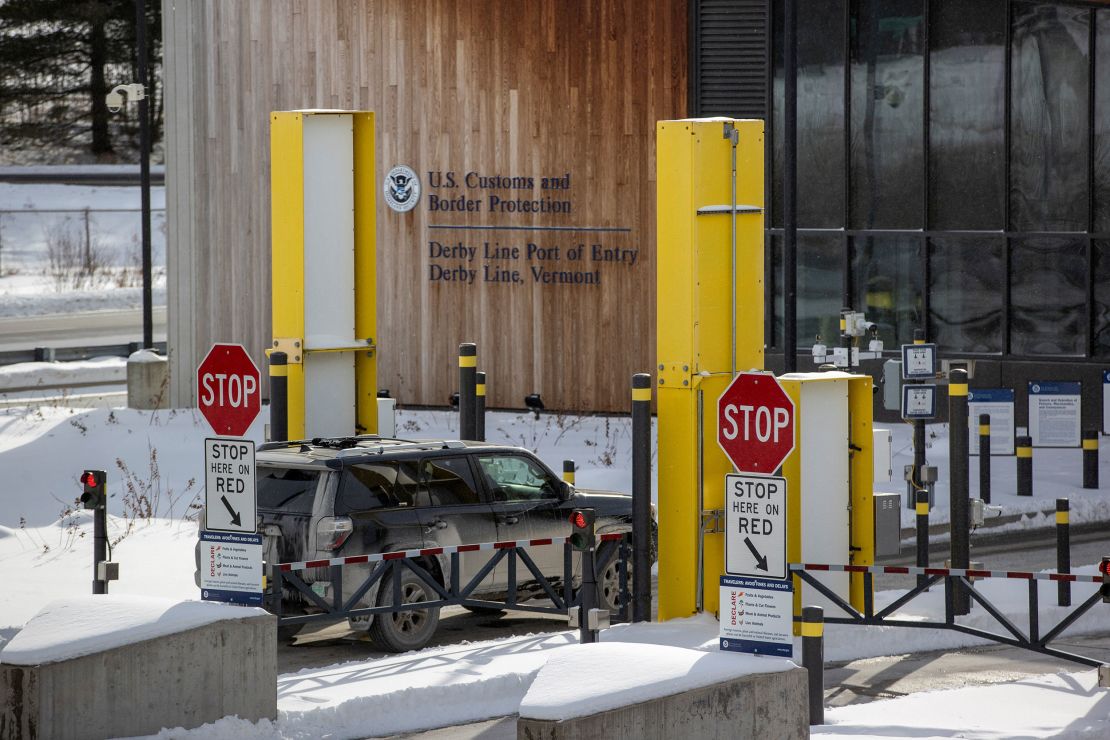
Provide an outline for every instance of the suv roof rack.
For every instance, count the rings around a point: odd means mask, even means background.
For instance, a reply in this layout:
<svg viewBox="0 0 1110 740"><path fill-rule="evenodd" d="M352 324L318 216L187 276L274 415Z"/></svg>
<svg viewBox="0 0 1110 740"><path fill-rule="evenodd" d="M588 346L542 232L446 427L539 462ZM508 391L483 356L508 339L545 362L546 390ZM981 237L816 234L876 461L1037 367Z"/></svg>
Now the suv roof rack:
<svg viewBox="0 0 1110 740"><path fill-rule="evenodd" d="M404 451L458 449L467 449L466 443L460 440L448 440L417 442L398 440L401 444L385 445L367 445L343 448L337 451L335 458L326 462L327 467L338 468L361 459L367 460L389 452Z"/></svg>
<svg viewBox="0 0 1110 740"><path fill-rule="evenodd" d="M379 435L356 435L343 437L317 437L309 439L267 442L257 447L257 451L273 450L296 446L305 447L320 447L339 450L356 447L360 442L371 441L382 441L389 442L410 443L410 440L388 437L383 437Z"/></svg>

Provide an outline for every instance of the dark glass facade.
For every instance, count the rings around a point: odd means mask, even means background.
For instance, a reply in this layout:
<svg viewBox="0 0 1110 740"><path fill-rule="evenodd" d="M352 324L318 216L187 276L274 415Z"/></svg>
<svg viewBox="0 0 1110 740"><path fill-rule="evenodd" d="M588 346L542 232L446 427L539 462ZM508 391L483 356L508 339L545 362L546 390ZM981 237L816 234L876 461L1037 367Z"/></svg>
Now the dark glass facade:
<svg viewBox="0 0 1110 740"><path fill-rule="evenodd" d="M865 312L890 350L912 340L914 329L923 327L945 354L1035 360L1110 359L1110 4L1013 0L796 0L798 11L798 349L808 349L819 331L831 343L841 305ZM774 286L770 344L781 350L783 27L782 0L769 6L768 71L773 97L769 110L768 285Z"/></svg>

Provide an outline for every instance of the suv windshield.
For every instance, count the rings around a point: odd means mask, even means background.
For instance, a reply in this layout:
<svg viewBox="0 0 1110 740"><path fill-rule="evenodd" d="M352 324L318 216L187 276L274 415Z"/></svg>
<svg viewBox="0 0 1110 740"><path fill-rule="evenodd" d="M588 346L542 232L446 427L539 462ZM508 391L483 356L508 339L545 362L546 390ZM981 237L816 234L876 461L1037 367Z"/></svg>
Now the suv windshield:
<svg viewBox="0 0 1110 740"><path fill-rule="evenodd" d="M311 514L315 492L320 473L313 470L259 466L257 473L257 506L262 509L280 510L285 512Z"/></svg>

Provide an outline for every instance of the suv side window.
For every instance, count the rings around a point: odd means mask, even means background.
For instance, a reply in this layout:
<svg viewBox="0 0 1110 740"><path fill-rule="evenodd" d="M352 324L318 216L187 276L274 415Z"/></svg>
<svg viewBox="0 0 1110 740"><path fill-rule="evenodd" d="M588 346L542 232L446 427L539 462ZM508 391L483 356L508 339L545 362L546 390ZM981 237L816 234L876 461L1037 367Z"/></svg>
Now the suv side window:
<svg viewBox="0 0 1110 740"><path fill-rule="evenodd" d="M537 501L543 499L557 499L559 495L559 483L553 476L535 461L521 455L486 455L477 457L479 466L487 477L494 501L504 502L517 501Z"/></svg>
<svg viewBox="0 0 1110 740"><path fill-rule="evenodd" d="M336 505L336 514L340 515L383 508L394 508L414 505L412 499L405 500L396 486L398 475L397 465L392 464L364 464L352 466L346 469Z"/></svg>
<svg viewBox="0 0 1110 740"><path fill-rule="evenodd" d="M257 506L261 509L278 510L289 513L311 514L319 477L321 471L302 469L259 466L256 479L257 497Z"/></svg>
<svg viewBox="0 0 1110 740"><path fill-rule="evenodd" d="M421 460L421 478L429 496L431 505L438 506L467 505L480 503L475 483L468 460L464 457L445 457Z"/></svg>

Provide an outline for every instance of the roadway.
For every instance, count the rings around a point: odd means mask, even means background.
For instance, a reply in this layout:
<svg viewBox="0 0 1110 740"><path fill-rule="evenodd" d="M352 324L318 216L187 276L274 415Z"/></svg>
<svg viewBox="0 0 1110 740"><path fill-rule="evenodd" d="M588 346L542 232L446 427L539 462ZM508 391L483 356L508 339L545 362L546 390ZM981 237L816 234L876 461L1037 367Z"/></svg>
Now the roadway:
<svg viewBox="0 0 1110 740"><path fill-rule="evenodd" d="M62 314L52 314L28 317L0 317L0 352L40 347L65 347L120 344L141 340L143 331L142 309L124 309L120 310L103 310ZM157 306L153 308L154 341L166 341L166 306Z"/></svg>

